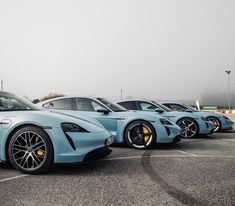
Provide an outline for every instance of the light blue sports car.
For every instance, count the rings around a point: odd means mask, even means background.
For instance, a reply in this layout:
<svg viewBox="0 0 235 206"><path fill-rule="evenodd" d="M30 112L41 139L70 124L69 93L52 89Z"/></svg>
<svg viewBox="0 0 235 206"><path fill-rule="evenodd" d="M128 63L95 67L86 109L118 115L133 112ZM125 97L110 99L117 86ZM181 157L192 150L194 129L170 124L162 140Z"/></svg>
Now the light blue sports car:
<svg viewBox="0 0 235 206"><path fill-rule="evenodd" d="M7 92L0 92L0 161L10 162L14 168L24 173L35 174L46 172L54 163L73 163L85 161L97 157L101 157L110 153L112 151L107 147L113 142L113 138L109 132L101 125L94 120L84 116L80 115L76 118L50 112L40 110L30 102L24 99Z"/></svg>
<svg viewBox="0 0 235 206"><path fill-rule="evenodd" d="M195 109L186 104L177 102L162 102L161 104L175 111L183 111L196 114L207 119L209 121L213 122L215 126L214 128L214 132L222 131L224 130L228 130L232 129L233 121L232 121L227 117L218 113L208 112L204 112L198 111Z"/></svg>
<svg viewBox="0 0 235 206"><path fill-rule="evenodd" d="M203 117L201 117L195 114L184 112L174 112L168 108L159 104L154 101L148 100L135 100L131 99L133 100L125 100L117 102L120 105L124 107L129 110L135 110L142 111L146 112L146 111L158 113L160 115L170 120L180 126L182 130L181 137L186 138L192 138L198 135L199 134L208 134L212 133L214 126L214 124L209 121L208 121Z"/></svg>
<svg viewBox="0 0 235 206"><path fill-rule="evenodd" d="M107 129L115 136L114 142L118 143L125 142L130 146L136 148L148 148L157 142L160 143L166 143L177 142L181 139L177 136L181 133L180 127L166 119L166 118L155 115L144 113L129 111L122 107L103 98L91 97L84 97L74 96L72 97L63 97L49 100L39 103L42 108L49 110L67 114L67 115L76 116L81 114L85 114L96 119Z"/></svg>

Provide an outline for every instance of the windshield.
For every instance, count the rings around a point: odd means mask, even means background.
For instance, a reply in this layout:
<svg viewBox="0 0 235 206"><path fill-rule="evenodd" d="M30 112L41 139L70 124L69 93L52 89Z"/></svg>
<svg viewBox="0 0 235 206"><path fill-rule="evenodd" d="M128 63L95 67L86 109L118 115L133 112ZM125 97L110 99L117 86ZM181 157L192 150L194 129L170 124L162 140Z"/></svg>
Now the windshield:
<svg viewBox="0 0 235 206"><path fill-rule="evenodd" d="M39 110L34 104L27 100L23 98L15 96L15 95L8 93L1 92L0 95L0 111L13 111L30 110Z"/></svg>
<svg viewBox="0 0 235 206"><path fill-rule="evenodd" d="M183 103L184 106L188 108L186 109L188 109L194 112L197 112L197 110L192 107L188 105Z"/></svg>
<svg viewBox="0 0 235 206"><path fill-rule="evenodd" d="M165 106L157 103L158 102L152 101L153 103L162 109L167 112L171 112L172 110Z"/></svg>
<svg viewBox="0 0 235 206"><path fill-rule="evenodd" d="M97 99L109 108L115 112L119 112L128 111L123 107L106 99L102 98L99 98Z"/></svg>

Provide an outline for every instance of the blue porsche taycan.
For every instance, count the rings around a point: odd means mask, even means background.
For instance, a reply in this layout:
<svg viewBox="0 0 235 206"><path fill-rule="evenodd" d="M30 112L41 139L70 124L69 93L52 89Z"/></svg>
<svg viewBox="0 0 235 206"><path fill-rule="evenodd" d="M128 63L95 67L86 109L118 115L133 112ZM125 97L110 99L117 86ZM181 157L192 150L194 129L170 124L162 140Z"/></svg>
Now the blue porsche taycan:
<svg viewBox="0 0 235 206"><path fill-rule="evenodd" d="M67 115L76 116L81 114L85 114L97 120L108 130L114 135L114 142L118 143L125 142L130 146L136 148L148 148L157 142L158 143L166 143L177 142L180 140L179 135L181 131L180 127L163 117L155 115L144 113L129 111L122 107L103 98L93 97L84 97L75 96L71 97L63 97L49 100L39 103L42 108L56 112L63 113Z"/></svg>
<svg viewBox="0 0 235 206"><path fill-rule="evenodd" d="M195 114L184 112L174 112L168 108L162 105L150 100L135 100L131 99L133 100L125 100L117 102L120 105L126 108L126 109L133 110L154 112L170 120L180 126L182 130L181 137L186 138L192 138L198 135L199 134L210 134L213 132L214 124L209 121L208 122L205 118Z"/></svg>
<svg viewBox="0 0 235 206"><path fill-rule="evenodd" d="M207 119L209 121L213 122L215 126L214 128L214 132L222 131L224 130L228 130L232 129L233 124L234 124L232 120L231 120L227 117L221 114L212 112L206 112L198 111L190 106L186 104L177 102L162 102L161 104L175 111L182 111L196 114Z"/></svg>
<svg viewBox="0 0 235 206"><path fill-rule="evenodd" d="M7 92L0 92L0 161L10 162L16 169L24 173L35 174L46 172L54 163L73 163L80 162L107 155L111 150L107 147L113 142L113 138L110 132L105 129L104 127L94 120L81 114L76 118L54 113L47 111L40 110L30 102L24 99Z"/></svg>

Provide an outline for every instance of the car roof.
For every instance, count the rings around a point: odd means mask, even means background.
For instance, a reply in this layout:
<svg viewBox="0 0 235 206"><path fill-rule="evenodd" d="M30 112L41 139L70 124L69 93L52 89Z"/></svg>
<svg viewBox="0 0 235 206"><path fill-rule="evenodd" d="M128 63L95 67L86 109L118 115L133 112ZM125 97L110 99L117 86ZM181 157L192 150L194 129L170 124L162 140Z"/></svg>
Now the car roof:
<svg viewBox="0 0 235 206"><path fill-rule="evenodd" d="M10 92L4 91L0 91L0 94L2 94L14 96L14 94Z"/></svg>
<svg viewBox="0 0 235 206"><path fill-rule="evenodd" d="M124 102L126 102L129 101L127 102L132 101L142 101L151 102L154 100L146 99L127 99L123 100L116 101L117 103L121 102L119 103Z"/></svg>
<svg viewBox="0 0 235 206"><path fill-rule="evenodd" d="M168 104L166 103L171 104L184 104L182 102L170 101L163 101L158 103L163 104L165 103Z"/></svg>
<svg viewBox="0 0 235 206"><path fill-rule="evenodd" d="M70 96L66 96L53 98L39 102L39 103L36 104L41 105L42 105L49 102L57 100L65 99L70 98L85 98L92 99L103 98L99 96L83 96L69 95Z"/></svg>

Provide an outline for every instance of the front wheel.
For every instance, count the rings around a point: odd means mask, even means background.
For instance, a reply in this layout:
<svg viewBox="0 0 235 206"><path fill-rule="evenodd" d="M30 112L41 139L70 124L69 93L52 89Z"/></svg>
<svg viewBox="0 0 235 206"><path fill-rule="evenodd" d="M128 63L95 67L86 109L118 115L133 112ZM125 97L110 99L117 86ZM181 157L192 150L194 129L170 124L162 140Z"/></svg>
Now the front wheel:
<svg viewBox="0 0 235 206"><path fill-rule="evenodd" d="M207 117L206 119L214 124L213 132L217 132L221 130L221 124L218 118L214 117Z"/></svg>
<svg viewBox="0 0 235 206"><path fill-rule="evenodd" d="M37 127L32 126L28 126L20 129L14 133L10 140L8 147L8 153L10 161L14 168L24 173L31 174L37 174L42 173L48 170L52 166L53 162L53 149L52 144L46 132L41 129Z"/></svg>
<svg viewBox="0 0 235 206"><path fill-rule="evenodd" d="M198 135L199 131L198 125L197 125L196 121L190 118L184 118L180 120L177 123L178 126L182 129L182 133L179 135L183 138L193 138Z"/></svg>
<svg viewBox="0 0 235 206"><path fill-rule="evenodd" d="M156 134L155 130L152 125L148 122L144 121L136 121L128 125L128 126L125 131L125 142L131 147L139 149L143 149L150 148L156 141Z"/></svg>

